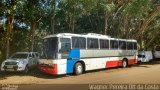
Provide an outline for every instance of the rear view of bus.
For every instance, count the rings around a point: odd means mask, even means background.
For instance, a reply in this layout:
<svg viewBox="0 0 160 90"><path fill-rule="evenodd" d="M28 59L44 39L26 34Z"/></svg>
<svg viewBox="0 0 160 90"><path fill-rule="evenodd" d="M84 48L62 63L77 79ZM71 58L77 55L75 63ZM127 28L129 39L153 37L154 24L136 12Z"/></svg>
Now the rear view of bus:
<svg viewBox="0 0 160 90"><path fill-rule="evenodd" d="M73 73L77 75L81 74L86 71L99 69L115 67L127 67L128 65L132 65L136 63L137 63L137 53L138 55L137 46L137 42L136 40L132 40L112 38L109 36L91 33L87 34L77 34L65 33L61 33L59 34L58 34L47 36L43 39L43 50L39 64L39 70L42 72L55 75L66 74Z"/></svg>

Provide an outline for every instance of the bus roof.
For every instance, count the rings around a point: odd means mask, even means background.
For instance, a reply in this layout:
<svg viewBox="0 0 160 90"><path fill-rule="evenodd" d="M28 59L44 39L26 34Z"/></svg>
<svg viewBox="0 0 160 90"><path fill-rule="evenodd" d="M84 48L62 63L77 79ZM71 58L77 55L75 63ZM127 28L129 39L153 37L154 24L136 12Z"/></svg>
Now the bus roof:
<svg viewBox="0 0 160 90"><path fill-rule="evenodd" d="M123 39L115 38L111 38L111 36L99 34L93 33L84 33L80 34L66 33L59 33L57 34L49 35L45 37L44 38L44 39L54 37L70 37L74 36L79 37L88 37L93 38L106 39L116 40L127 41L138 42L136 40L132 39Z"/></svg>

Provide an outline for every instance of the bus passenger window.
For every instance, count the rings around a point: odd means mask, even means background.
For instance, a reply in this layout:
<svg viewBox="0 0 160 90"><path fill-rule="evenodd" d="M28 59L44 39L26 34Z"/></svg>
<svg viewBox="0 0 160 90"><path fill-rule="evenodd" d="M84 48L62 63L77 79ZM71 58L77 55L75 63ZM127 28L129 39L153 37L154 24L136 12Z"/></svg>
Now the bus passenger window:
<svg viewBox="0 0 160 90"><path fill-rule="evenodd" d="M119 49L124 50L126 50L126 42L124 41L119 41Z"/></svg>
<svg viewBox="0 0 160 90"><path fill-rule="evenodd" d="M118 49L118 41L116 40L110 40L110 48L113 49Z"/></svg>
<svg viewBox="0 0 160 90"><path fill-rule="evenodd" d="M100 43L100 49L109 49L109 40L102 40L101 38Z"/></svg>
<svg viewBox="0 0 160 90"><path fill-rule="evenodd" d="M98 43L98 39L88 38L87 39L87 45L88 49L98 49L99 48Z"/></svg>
<svg viewBox="0 0 160 90"><path fill-rule="evenodd" d="M133 50L133 43L131 42L127 42L127 50Z"/></svg>
<svg viewBox="0 0 160 90"><path fill-rule="evenodd" d="M82 37L72 37L72 48L86 49L86 38Z"/></svg>

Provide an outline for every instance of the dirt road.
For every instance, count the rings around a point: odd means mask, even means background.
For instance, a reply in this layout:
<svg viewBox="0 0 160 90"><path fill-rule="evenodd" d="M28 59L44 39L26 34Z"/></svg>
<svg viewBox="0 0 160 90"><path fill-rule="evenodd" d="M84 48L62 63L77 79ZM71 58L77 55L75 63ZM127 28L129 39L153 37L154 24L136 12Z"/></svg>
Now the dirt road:
<svg viewBox="0 0 160 90"><path fill-rule="evenodd" d="M78 76L70 75L57 76L49 75L41 73L37 70L33 70L33 71L26 75L21 73L0 73L0 84L112 84L129 84L127 83L134 84L160 84L160 65L158 62L154 62L154 63L138 65L131 66L127 68L114 68L102 70L92 71L86 73Z"/></svg>

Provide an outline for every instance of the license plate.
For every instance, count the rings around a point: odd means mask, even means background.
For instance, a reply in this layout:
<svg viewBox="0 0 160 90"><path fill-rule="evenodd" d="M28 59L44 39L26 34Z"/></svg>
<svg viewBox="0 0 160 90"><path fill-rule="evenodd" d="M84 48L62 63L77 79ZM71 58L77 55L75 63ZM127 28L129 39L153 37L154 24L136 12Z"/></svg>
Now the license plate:
<svg viewBox="0 0 160 90"><path fill-rule="evenodd" d="M13 68L13 66L7 66L7 68Z"/></svg>
<svg viewBox="0 0 160 90"><path fill-rule="evenodd" d="M6 71L14 71L14 69L6 69Z"/></svg>

